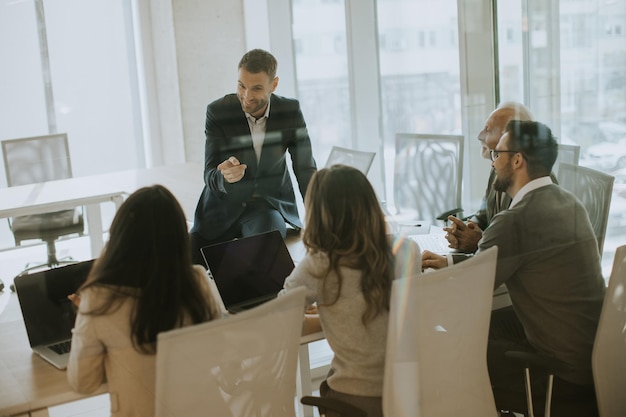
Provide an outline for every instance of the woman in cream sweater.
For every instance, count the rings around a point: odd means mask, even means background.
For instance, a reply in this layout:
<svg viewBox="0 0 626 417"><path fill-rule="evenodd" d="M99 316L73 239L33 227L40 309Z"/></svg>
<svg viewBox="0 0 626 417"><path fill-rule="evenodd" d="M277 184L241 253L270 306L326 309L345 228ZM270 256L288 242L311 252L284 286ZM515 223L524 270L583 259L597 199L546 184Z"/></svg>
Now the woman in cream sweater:
<svg viewBox="0 0 626 417"><path fill-rule="evenodd" d="M102 254L96 261L85 283L71 299L78 307L68 368L69 383L78 393L93 393L104 381L108 384L111 416L153 416L155 404L155 360L157 333L164 331L221 317L222 313L214 295L214 286L210 286L206 272L201 266L192 266L185 217L183 211L173 195L164 187L157 185L138 190L124 202L115 216L110 229L110 238Z"/></svg>
<svg viewBox="0 0 626 417"><path fill-rule="evenodd" d="M387 235L384 215L371 185L363 173L352 167L337 165L317 172L312 178L305 199L306 217L302 238L308 253L285 281L283 293L302 285L307 288L307 303L316 302L322 329L334 354L330 372L320 388L322 397L337 398L366 410L370 417L382 417L382 393L391 286L393 279L402 276L419 274L421 270L421 258L419 248L414 241L393 238ZM315 328L312 317L307 315L306 327ZM334 416L331 411L327 410L327 417Z"/></svg>

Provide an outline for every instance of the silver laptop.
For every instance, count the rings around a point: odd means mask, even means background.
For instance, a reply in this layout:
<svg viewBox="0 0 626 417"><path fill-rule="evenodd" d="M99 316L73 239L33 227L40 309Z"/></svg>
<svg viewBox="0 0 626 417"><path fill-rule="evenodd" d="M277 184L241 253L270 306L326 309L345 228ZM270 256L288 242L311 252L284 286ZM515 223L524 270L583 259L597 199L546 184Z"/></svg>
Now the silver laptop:
<svg viewBox="0 0 626 417"><path fill-rule="evenodd" d="M94 261L92 260L82 262L16 277L14 282L31 348L34 352L59 369L66 369L71 345L71 330L74 326L76 311L74 306L66 297L75 292L85 281Z"/></svg>
<svg viewBox="0 0 626 417"><path fill-rule="evenodd" d="M214 280L227 310L233 314L259 305L276 297L278 293L283 287L285 278L291 273L295 266L287 247L279 231L273 231L265 233L203 247L201 251L210 274Z"/></svg>

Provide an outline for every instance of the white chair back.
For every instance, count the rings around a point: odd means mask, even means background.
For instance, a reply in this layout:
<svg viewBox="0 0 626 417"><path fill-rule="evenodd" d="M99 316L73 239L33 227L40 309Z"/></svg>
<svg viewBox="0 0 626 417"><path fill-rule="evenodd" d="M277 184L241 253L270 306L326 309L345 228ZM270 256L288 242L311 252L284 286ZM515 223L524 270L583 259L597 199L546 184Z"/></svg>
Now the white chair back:
<svg viewBox="0 0 626 417"><path fill-rule="evenodd" d="M496 417L497 413L487 368L486 353L497 257L497 247L493 247L459 264L413 277L407 277L397 280L393 284L386 358L383 404L384 415L396 417L454 417L462 415L491 416Z"/></svg>
<svg viewBox="0 0 626 417"><path fill-rule="evenodd" d="M601 417L626 416L626 402L624 398L624 391L626 387L626 245L617 248L606 294L595 339L592 355L592 366L599 413Z"/></svg>
<svg viewBox="0 0 626 417"><path fill-rule="evenodd" d="M223 319L170 331L159 334L157 347L156 402L156 417L198 417L202 416L245 417L295 416L294 400L295 396L297 358L304 311L305 288L299 288L253 309Z"/></svg>

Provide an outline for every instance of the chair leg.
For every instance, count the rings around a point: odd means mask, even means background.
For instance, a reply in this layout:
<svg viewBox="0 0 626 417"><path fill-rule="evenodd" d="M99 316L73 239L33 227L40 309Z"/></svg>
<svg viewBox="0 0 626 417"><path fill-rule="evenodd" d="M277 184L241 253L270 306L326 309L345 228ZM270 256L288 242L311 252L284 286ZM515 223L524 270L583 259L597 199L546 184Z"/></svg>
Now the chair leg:
<svg viewBox="0 0 626 417"><path fill-rule="evenodd" d="M545 409L544 416L546 417L550 417L551 411L551 401L553 385L553 374L549 374L548 379L548 381L546 391Z"/></svg>
<svg viewBox="0 0 626 417"><path fill-rule="evenodd" d="M534 413L532 395L530 376L530 370L527 366L525 369L525 380L526 394L527 400L528 416L530 417L534 417Z"/></svg>
<svg viewBox="0 0 626 417"><path fill-rule="evenodd" d="M48 266L52 267L57 265L59 264L58 260L56 256L56 249L54 240L49 240L45 243L47 243L47 262Z"/></svg>
<svg viewBox="0 0 626 417"><path fill-rule="evenodd" d="M527 399L528 417L534 417L534 410L533 405L531 385L530 378L530 368L525 368L525 379ZM553 386L554 377L551 372L548 376L545 402L544 417L550 417L551 413L551 405Z"/></svg>

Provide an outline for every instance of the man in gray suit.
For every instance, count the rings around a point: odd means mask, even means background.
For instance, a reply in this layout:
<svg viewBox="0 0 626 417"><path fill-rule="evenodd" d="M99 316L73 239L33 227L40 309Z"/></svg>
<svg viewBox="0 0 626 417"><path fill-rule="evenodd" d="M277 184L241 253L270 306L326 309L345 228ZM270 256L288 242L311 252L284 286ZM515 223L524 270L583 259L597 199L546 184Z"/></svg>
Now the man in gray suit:
<svg viewBox="0 0 626 417"><path fill-rule="evenodd" d="M486 228L495 214L509 206L511 199L506 193L494 190L493 185L495 178L495 173L492 167L480 209L470 219L467 223L453 216L448 217L451 226L444 228L450 247L464 253L474 253L477 249L477 244ZM490 160L490 150L495 148L509 120L533 120L532 114L524 105L516 102L503 102L488 116L483 128L479 133L477 137L481 145L481 151L483 158Z"/></svg>
<svg viewBox="0 0 626 417"><path fill-rule="evenodd" d="M287 223L297 230L302 226L297 209L293 187L286 163L288 150L301 195L303 199L311 177L316 171L316 164L312 156L311 143L298 101L273 94L280 80L276 77L277 61L269 52L259 49L253 49L245 54L239 62L237 92L216 100L207 106L205 130L206 137L205 148L204 185L195 213L194 223L190 232L192 259L194 263L204 264L199 248L210 244L278 229L285 238Z"/></svg>
<svg viewBox="0 0 626 417"><path fill-rule="evenodd" d="M557 155L557 144L549 128L541 123L512 120L507 126L495 149L491 151L492 165L496 175L493 189L508 193L512 200L509 208L495 215L478 243L478 252L493 246L498 246L498 259L494 289L506 282L514 312L504 310L502 318L498 309L492 315L488 353L488 365L496 403L502 407L505 396L510 400L510 393L518 393L521 405L525 397L522 367L504 356L504 351L517 350L537 352L556 359L566 364L569 369L556 372L553 396L556 400L573 401L588 398L590 404L594 404L594 390L591 367L591 354L605 290L605 283L601 273L600 256L595 236L585 209L573 195L552 182L549 176ZM439 268L447 266L450 258L424 251L422 261L422 268ZM534 395L540 396L545 393L545 379L541 372L531 373ZM463 255L451 255L453 262L462 260Z"/></svg>

